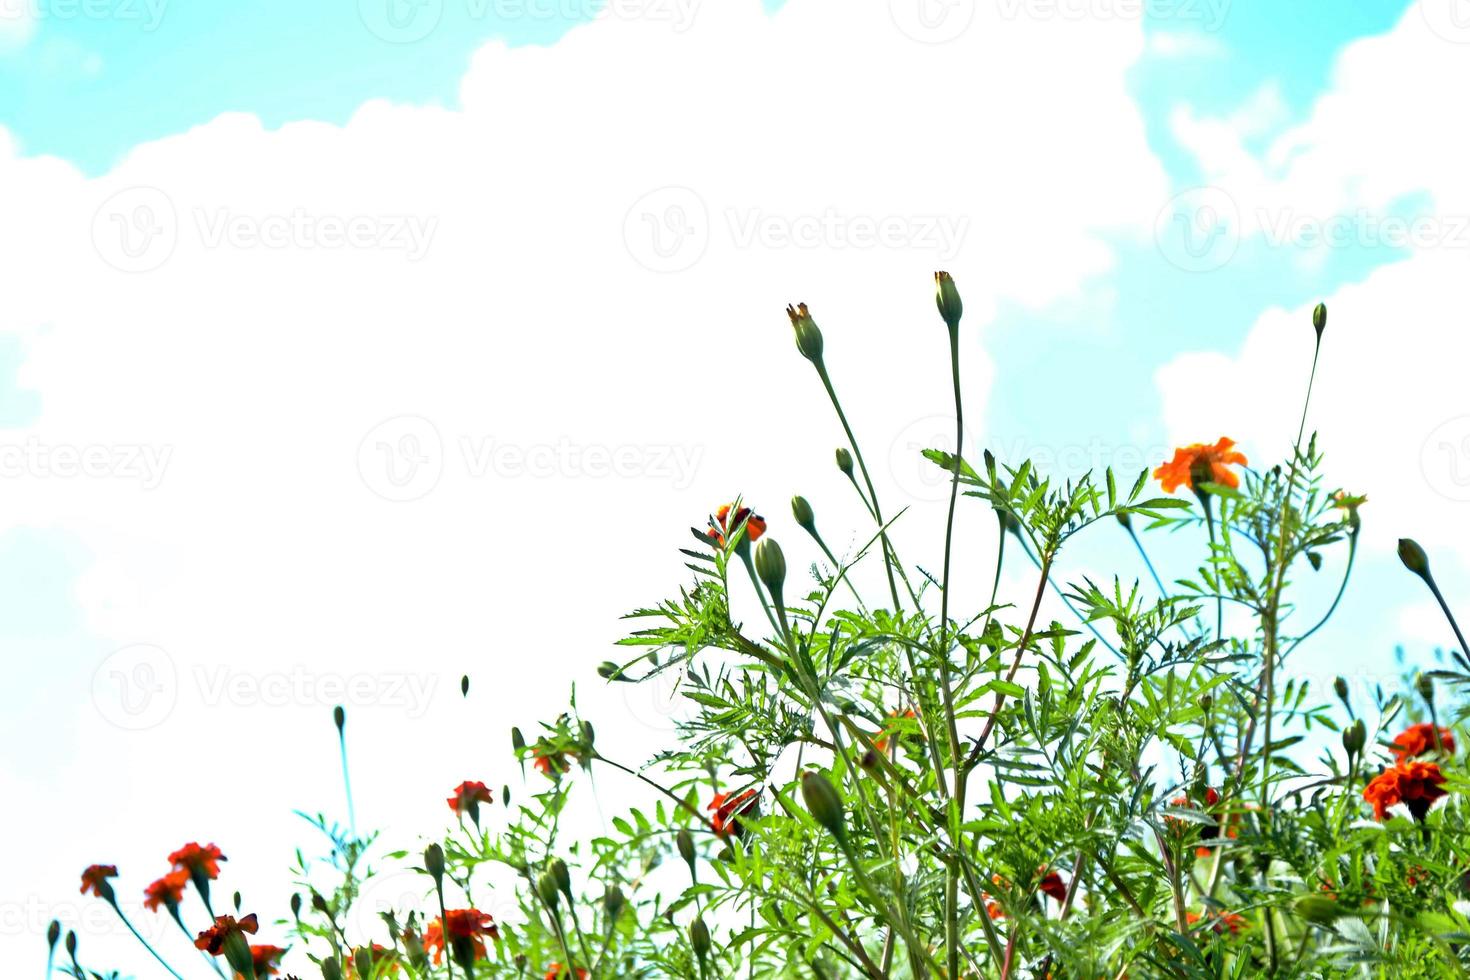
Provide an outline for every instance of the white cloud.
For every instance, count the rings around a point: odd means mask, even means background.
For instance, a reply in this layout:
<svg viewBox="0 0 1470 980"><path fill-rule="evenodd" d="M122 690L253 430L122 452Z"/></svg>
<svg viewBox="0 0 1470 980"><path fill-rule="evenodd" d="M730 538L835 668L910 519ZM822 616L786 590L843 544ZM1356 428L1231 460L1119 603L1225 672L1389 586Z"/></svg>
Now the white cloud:
<svg viewBox="0 0 1470 980"><path fill-rule="evenodd" d="M1374 245L1383 234L1404 231L1403 259L1325 297L1331 313L1310 424L1321 430L1332 477L1371 495L1365 512L1365 539L1382 553L1400 536L1412 536L1448 555L1470 561L1470 541L1453 530L1463 526L1470 500L1470 410L1464 397L1463 365L1470 361L1470 345L1462 323L1467 305L1464 269L1470 243L1470 133L1445 117L1437 94L1464 90L1470 81L1466 48L1435 32L1417 8L1410 8L1392 32L1347 47L1334 71L1332 88L1319 99L1310 117L1254 156L1240 144L1240 125L1181 113L1175 130L1199 156L1208 180L1238 205L1245 233L1266 233L1287 218L1309 218L1342 235L1340 246ZM1310 303L1293 310L1271 310L1261 316L1238 352L1201 352L1182 356L1159 373L1169 427L1176 438L1193 440L1226 432L1257 448L1263 459L1285 457L1293 437L1311 352ZM1430 201L1428 212L1417 224L1395 223L1391 206L1417 197ZM1303 253L1288 240L1282 254L1295 258Z"/></svg>
<svg viewBox="0 0 1470 980"><path fill-rule="evenodd" d="M367 700L350 721L363 822L392 824L395 847L442 820L447 787L467 777L506 780L505 728L552 715L622 631L619 614L677 587L686 526L734 491L762 505L798 569L812 558L784 515L790 493L808 494L834 548L867 532L830 459L841 436L781 313L786 301L808 300L827 335L828 359L892 507L926 488L885 464L891 447L948 410L944 332L931 305L930 271L952 267L964 291L971 425L978 431L991 368L977 337L999 300L1040 308L1072 297L1113 261L1104 234L1145 235L1166 186L1127 90L1126 71L1144 49L1136 22L1003 20L988 12L948 44L923 45L895 28L886 6L795 0L769 19L755 2L706 4L683 34L658 21L606 17L548 48L485 47L463 81L461 110L366 104L344 128L301 122L273 130L238 114L135 149L112 173L90 180L60 161L0 154L0 260L8 286L0 327L26 338L21 383L42 395L42 418L14 433L3 526L34 525L76 537L92 559L77 589L87 632L28 714L27 740L50 761L0 775L12 798L28 800L19 836L67 842L19 855L5 879L14 903L70 899L81 862L116 859L134 889L161 871L162 854L190 837L218 839L263 921L283 913L282 871L303 831L287 806L337 808L329 704ZM617 724L627 705L594 685L581 699L608 741L641 753L654 729ZM111 707L121 683L154 729L120 732L87 702L94 679ZM0 959L35 960L36 936L6 934ZM434 684L427 716L405 698L411 681ZM934 505L907 519L909 537L943 520ZM988 555L959 570L983 589ZM92 951L126 948L112 935L82 940ZM456 681L472 674L472 704L461 705ZM112 649L136 649L92 675Z"/></svg>
<svg viewBox="0 0 1470 980"><path fill-rule="evenodd" d="M1148 36L1148 53L1156 57L1170 59L1220 59L1229 55L1229 49L1220 38L1214 35L1197 31L1151 31Z"/></svg>

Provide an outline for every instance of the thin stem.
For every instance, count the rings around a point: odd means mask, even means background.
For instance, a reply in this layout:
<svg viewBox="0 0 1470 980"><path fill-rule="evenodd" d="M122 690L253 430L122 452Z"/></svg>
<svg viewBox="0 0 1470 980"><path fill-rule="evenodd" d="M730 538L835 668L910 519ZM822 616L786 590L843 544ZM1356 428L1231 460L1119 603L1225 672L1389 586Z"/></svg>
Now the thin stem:
<svg viewBox="0 0 1470 980"><path fill-rule="evenodd" d="M182 976L173 969L136 929L113 899L109 899L109 903L125 926L138 941L168 972L172 976L178 980L182 980Z"/></svg>
<svg viewBox="0 0 1470 980"><path fill-rule="evenodd" d="M358 839L352 788L349 771L347 751L345 743L345 733L344 726L338 726L339 736L339 750L349 821L349 826L354 842Z"/></svg>
<svg viewBox="0 0 1470 980"><path fill-rule="evenodd" d="M1427 582L1434 596L1447 619L1461 647L1461 653L1470 658L1470 649L1467 645L1465 638L1440 590L1432 577L1427 577Z"/></svg>
<svg viewBox="0 0 1470 980"><path fill-rule="evenodd" d="M1139 537L1130 524L1124 524L1125 529L1135 545L1156 586L1163 597L1168 597L1170 593L1163 583L1148 555Z"/></svg>

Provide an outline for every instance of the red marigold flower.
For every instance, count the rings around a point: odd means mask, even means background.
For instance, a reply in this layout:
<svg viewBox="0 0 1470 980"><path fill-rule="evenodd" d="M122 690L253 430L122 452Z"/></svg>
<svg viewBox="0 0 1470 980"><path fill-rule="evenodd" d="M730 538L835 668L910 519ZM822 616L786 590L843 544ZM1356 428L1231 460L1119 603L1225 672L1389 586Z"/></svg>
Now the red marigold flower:
<svg viewBox="0 0 1470 980"><path fill-rule="evenodd" d="M1412 758L1433 753L1436 749L1433 724L1428 723L1421 723L1410 726L1393 739L1392 751L1398 761L1402 762ZM1455 751L1456 745L1451 730L1442 726L1439 730L1439 743L1446 755L1452 755Z"/></svg>
<svg viewBox="0 0 1470 980"><path fill-rule="evenodd" d="M171 910L182 900L184 890L189 881L189 871L178 868L149 884L145 889L144 908L157 912L161 904Z"/></svg>
<svg viewBox="0 0 1470 980"><path fill-rule="evenodd" d="M491 803L493 799L492 793L484 782L474 781L464 781L453 790L454 795L448 798L448 806L457 814L474 813L479 803Z"/></svg>
<svg viewBox="0 0 1470 980"><path fill-rule="evenodd" d="M1247 465L1247 457L1233 449L1235 442L1223 436L1215 445L1194 444L1176 449L1173 459L1159 466L1154 472L1154 477L1160 480L1163 490L1172 494L1180 485L1194 490L1201 483L1213 483L1235 488L1239 486L1239 476L1227 467L1234 464Z"/></svg>
<svg viewBox="0 0 1470 980"><path fill-rule="evenodd" d="M279 972L279 961L285 952L283 948L271 945L262 945L251 944L250 949L253 968L257 978L274 975ZM243 975L236 973L236 980L243 980Z"/></svg>
<svg viewBox="0 0 1470 980"><path fill-rule="evenodd" d="M1051 897L1058 902L1065 901L1067 893L1067 885L1058 872L1041 870L1044 874L1038 885L1038 890L1042 893Z"/></svg>
<svg viewBox="0 0 1470 980"><path fill-rule="evenodd" d="M195 941L196 947L214 956L221 955L226 942L232 935L255 934L258 929L257 916L253 913L237 921L233 916L227 915L217 916L212 926L199 934Z"/></svg>
<svg viewBox="0 0 1470 980"><path fill-rule="evenodd" d="M195 842L190 842L168 856L169 862L176 868L186 870L193 876L201 875L208 879L216 879L219 875L218 862L228 860L216 845L212 844L202 846Z"/></svg>
<svg viewBox="0 0 1470 980"><path fill-rule="evenodd" d="M423 940L424 947L433 951L435 964L441 962L446 948L446 939L443 921L448 921L448 944L457 959L483 959L486 955L485 936L499 942L500 936L498 928L489 914L471 908L450 910L445 913L445 920L435 919L425 930Z"/></svg>
<svg viewBox="0 0 1470 980"><path fill-rule="evenodd" d="M553 751L538 746L533 751L533 766L549 778L556 778L568 771L570 767L567 756L575 757L572 753Z"/></svg>
<svg viewBox="0 0 1470 980"><path fill-rule="evenodd" d="M550 966L545 976L545 980L560 980L571 977L570 971L564 969L559 962L553 962ZM584 980L589 976L588 971L579 967L575 971L577 980Z"/></svg>
<svg viewBox="0 0 1470 980"><path fill-rule="evenodd" d="M745 527L744 541L753 545L766 531L766 521L761 516L753 514L749 507L740 507L731 519L732 505L726 504L719 507L710 525L709 535L720 547L724 548L726 541L725 536L744 523Z"/></svg>
<svg viewBox="0 0 1470 980"><path fill-rule="evenodd" d="M94 864L87 867L81 875L81 885L80 892L85 895L89 890L99 897L103 897L105 892L110 890L110 886L106 883L105 879L118 876L117 866Z"/></svg>
<svg viewBox="0 0 1470 980"><path fill-rule="evenodd" d="M756 790L748 789L734 795L723 793L715 794L707 808L715 814L710 821L716 833L723 836L741 836L744 831L739 819L743 816L754 816L758 814L759 800Z"/></svg>
<svg viewBox="0 0 1470 980"><path fill-rule="evenodd" d="M1449 794L1441 787L1447 780L1435 762L1402 761L1375 777L1364 790L1364 799L1373 805L1376 820L1385 821L1389 808L1400 803L1405 804L1416 820L1422 820L1436 800Z"/></svg>

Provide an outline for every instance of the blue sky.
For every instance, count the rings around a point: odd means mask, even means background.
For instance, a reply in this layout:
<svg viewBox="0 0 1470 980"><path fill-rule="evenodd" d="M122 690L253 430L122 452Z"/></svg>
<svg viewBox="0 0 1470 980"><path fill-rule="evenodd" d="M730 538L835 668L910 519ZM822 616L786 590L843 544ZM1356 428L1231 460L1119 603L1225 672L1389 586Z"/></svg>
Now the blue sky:
<svg viewBox="0 0 1470 980"><path fill-rule="evenodd" d="M837 204L869 215L941 208L929 191L965 194L969 167L884 145L867 171L842 165L872 147L847 132L877 117L857 100L884 83L904 92L881 122L898 130L928 97L922 71L949 82L971 78L960 57L883 46L899 67L844 58L843 4L810 0L789 33L868 77L829 78L775 58L784 39L749 30L774 51L671 53L632 29L609 40L567 36L597 9L580 0L95 0L0 0L0 12L30 2L39 16L25 43L0 41L0 122L23 157L56 156L88 178L70 183L43 166L24 171L50 209L25 215L27 239L0 257L43 256L31 279L61 268L55 286L28 290L13 321L0 309L0 441L178 443L178 458L161 493L25 480L14 497L48 505L43 519L11 513L0 525L0 646L26 651L15 682L0 688L0 721L39 744L12 766L22 789L65 797L77 773L153 779L157 754L213 751L184 726L205 716L219 740L261 737L259 713L179 710L154 730L117 733L86 706L97 665L123 644L160 643L181 663L382 664L409 649L457 681L463 660L494 654L501 670L545 668L513 652L536 616L564 616L561 594L524 585L561 572L565 554L586 544L575 516L615 512L627 526L677 530L596 559L600 574L558 669L605 658L620 613L671 587L679 567L657 551L708 498L736 490L776 502L797 489L813 498L825 528L859 515L832 501L830 449L813 452L777 397L826 413L790 345L781 305L813 296L855 320L910 314L887 277L915 273L927 317L929 256L741 248L715 238L708 262L665 275L638 257L624 224L643 198L691 180L710 203L763 204L778 218ZM979 440L993 447L1164 447L1178 426L1159 372L1204 352L1253 366L1248 340L1270 335L1272 309L1297 310L1415 261L1441 282L1430 255L1364 242L1307 255L1258 235L1242 238L1232 259L1195 271L1175 241L1136 234L1160 205L1148 180L1117 172L1118 160L1161 168L1169 192L1224 179L1179 139L1177 116L1230 120L1253 157L1319 111L1345 47L1392 30L1409 2L1230 3L1214 31L1178 13L1211 0L1151 0L1143 54L1120 63L1124 109L1142 119L1144 146L1124 150L1048 131L991 141L993 116L966 133L985 154L1023 160L994 172L1024 181L1027 153L1078 160L1074 171L1045 169L1030 209L1007 211L1003 186L965 199L1023 243L1009 275L1064 279L1060 301L1026 306L1031 289L998 289L994 320L965 322L972 357L994 369ZM300 252L196 247L156 273L122 274L86 229L119 184L166 186L182 203L204 199L243 209L416 209L445 219L430 262ZM693 443L705 451L698 483L482 480L449 469L427 507L402 506L360 470L363 433L417 415L432 416L444 437L494 435L514 442ZM1366 555L1338 623L1302 649L1299 670L1390 672L1395 644L1422 661L1444 629L1423 611L1425 591L1384 549ZM829 327L829 346L876 370L894 367L906 410L932 419L947 400L912 364L939 333L894 346L876 326ZM665 381L751 325L749 362L764 372L757 398L699 398ZM357 129L306 128L272 142L226 126L160 150L159 143L230 112L256 115L269 131L302 120L343 126L366 101L459 109L464 96L504 111L446 122L430 113L387 112ZM1239 405L1263 452L1287 453L1296 409L1260 407L1251 386L1203 374L1199 399ZM1108 238L1111 266L1080 283L1074 226L1107 224L1100 173L1144 216ZM1390 402L1371 355L1330 328L1322 372L1362 386L1326 404ZM678 84L660 92L627 53L658 52L692 76L710 61L709 102L732 116L730 145ZM1425 537L1448 594L1467 594L1462 534L1437 547L1409 504L1383 517ZM491 59L474 89L465 79L475 53L494 40L525 51L588 53L599 73L552 59ZM566 687L539 678L500 686L503 712L559 707ZM1384 448L1382 431L1356 442L1324 408L1311 421L1352 447L1373 522L1376 477L1361 461ZM315 703L271 716L269 736L315 746L322 717ZM1113 562L1140 576L1129 547L1103 532L1071 556L1077 568ZM1410 217L1433 209L1415 164L1381 210ZM986 226L953 270L973 297L990 273ZM1451 397L1394 431L1415 459L1429 429L1456 412ZM1200 545L1184 536L1151 544L1166 575L1187 575ZM525 131L567 117L588 131L588 148L563 138L544 154ZM806 169L787 150L808 123L834 158ZM762 432L766 469L753 477L725 437ZM290 804L316 805L317 771L282 773ZM1080 77L1075 91L1036 95L1059 118L1091 95ZM1338 565L1305 589L1304 610L1331 597ZM853 397L859 428L878 419L883 400ZM32 891L50 895L57 870L38 861ZM178 820L216 818L203 801L181 801ZM120 178L131 150L147 144L151 161ZM1308 365L1291 363L1280 384L1296 392ZM622 305L612 318L587 295L600 289ZM1423 630L1405 641L1401 612L1411 606ZM451 775L422 767L429 799ZM235 151L261 154L262 187ZM506 167L486 129L524 159ZM275 872L280 855L262 845L261 866ZM396 786L384 808L419 798ZM954 92L949 111L966 114L965 91ZM548 351L538 316L558 328ZM77 760L84 744L110 761ZM402 751L386 733L378 751Z"/></svg>

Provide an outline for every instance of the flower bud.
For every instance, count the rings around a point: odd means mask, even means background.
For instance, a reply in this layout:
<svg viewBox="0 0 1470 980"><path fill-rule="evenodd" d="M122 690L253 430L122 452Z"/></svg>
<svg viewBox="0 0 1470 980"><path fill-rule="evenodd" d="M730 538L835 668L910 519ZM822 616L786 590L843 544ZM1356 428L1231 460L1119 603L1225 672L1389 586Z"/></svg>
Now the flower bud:
<svg viewBox="0 0 1470 980"><path fill-rule="evenodd" d="M1312 318L1313 326L1319 341L1325 329L1327 322L1327 309L1324 303L1318 303L1313 311Z"/></svg>
<svg viewBox="0 0 1470 980"><path fill-rule="evenodd" d="M435 879L436 885L442 882L445 869L445 858L443 848L436 842L427 847L424 853L425 867L429 874Z"/></svg>
<svg viewBox="0 0 1470 980"><path fill-rule="evenodd" d="M1398 541L1398 555L1406 568L1427 582L1431 582L1427 555L1419 544L1412 539L1404 538Z"/></svg>
<svg viewBox="0 0 1470 980"><path fill-rule="evenodd" d="M1338 698L1346 704L1348 699L1349 691L1348 685L1345 679L1341 676L1337 676L1333 683L1334 692Z"/></svg>
<svg viewBox="0 0 1470 980"><path fill-rule="evenodd" d="M559 905L559 894L556 879L548 872L540 875L536 882L536 890L538 895L545 904L553 910Z"/></svg>
<svg viewBox="0 0 1470 980"><path fill-rule="evenodd" d="M461 689L462 697L467 697L469 686L469 678L467 674L466 675L462 675L460 687Z"/></svg>
<svg viewBox="0 0 1470 980"><path fill-rule="evenodd" d="M589 748L595 746L595 729L590 721L583 721L581 724L581 738L582 744Z"/></svg>
<svg viewBox="0 0 1470 980"><path fill-rule="evenodd" d="M1213 695L1206 693L1199 697L1199 706L1201 710L1207 713L1212 710L1214 702Z"/></svg>
<svg viewBox="0 0 1470 980"><path fill-rule="evenodd" d="M374 966L372 960L372 955L370 947L361 947L355 952L354 959L357 975L364 978L371 978L374 974Z"/></svg>
<svg viewBox="0 0 1470 980"><path fill-rule="evenodd" d="M690 867L692 872L695 864L696 854L692 836L687 828L681 827L676 834L676 844L678 852Z"/></svg>
<svg viewBox="0 0 1470 980"><path fill-rule="evenodd" d="M332 958L322 960L321 971L323 980L342 980L343 976L340 965L336 959ZM369 976L372 974L368 973L363 976Z"/></svg>
<svg viewBox="0 0 1470 980"><path fill-rule="evenodd" d="M1342 733L1342 744L1349 756L1355 758L1361 754L1366 744L1366 726L1362 719L1357 719L1345 728Z"/></svg>
<svg viewBox="0 0 1470 980"><path fill-rule="evenodd" d="M1298 916L1314 924L1321 926L1330 926L1340 914L1336 901L1324 895L1304 895L1294 903L1294 910Z"/></svg>
<svg viewBox="0 0 1470 980"><path fill-rule="evenodd" d="M755 550L754 566L759 577L774 597L781 594L786 574L786 567L784 556L778 543L769 537L762 537Z"/></svg>
<svg viewBox="0 0 1470 980"><path fill-rule="evenodd" d="M518 753L525 748L526 743L522 734L518 727L511 728L511 738L514 751Z"/></svg>
<svg viewBox="0 0 1470 980"><path fill-rule="evenodd" d="M615 884L608 888L604 896L603 904L609 923L615 923L619 917L626 903L624 894L619 886Z"/></svg>
<svg viewBox="0 0 1470 980"><path fill-rule="evenodd" d="M48 927L47 936L48 949L54 950L56 945L59 940L61 931L61 926L58 920L53 919Z"/></svg>
<svg viewBox="0 0 1470 980"><path fill-rule="evenodd" d="M1432 678L1429 675L1421 673L1416 680L1416 688L1421 698L1425 701L1426 705L1432 706L1434 701L1434 687Z"/></svg>
<svg viewBox="0 0 1470 980"><path fill-rule="evenodd" d="M823 337L804 302L794 308L788 305L787 312L795 332L796 344L800 353L815 364L821 361L823 350Z"/></svg>
<svg viewBox="0 0 1470 980"><path fill-rule="evenodd" d="M700 960L704 961L708 955L711 947L711 939L709 930L702 917L696 917L691 924L689 934L692 947Z"/></svg>
<svg viewBox="0 0 1470 980"><path fill-rule="evenodd" d="M571 879L568 866L562 859L556 858L549 863L549 872L555 882L557 889L570 898Z"/></svg>
<svg viewBox="0 0 1470 980"><path fill-rule="evenodd" d="M814 512L810 504L804 497L797 495L792 498L791 503L793 516L797 524L809 533L815 533L815 523Z"/></svg>
<svg viewBox="0 0 1470 980"><path fill-rule="evenodd" d="M835 452L836 463L839 469L850 478L853 476L853 459L851 453L845 448L838 447Z"/></svg>
<svg viewBox="0 0 1470 980"><path fill-rule="evenodd" d="M302 899L300 893L293 893L290 900L290 908L293 918L299 920L302 907Z"/></svg>
<svg viewBox="0 0 1470 980"><path fill-rule="evenodd" d="M78 946L78 941L76 933L70 930L66 933L65 946L68 955L75 960Z"/></svg>
<svg viewBox="0 0 1470 980"><path fill-rule="evenodd" d="M835 836L842 837L844 828L844 813L842 801L836 790L824 775L814 771L806 771L801 778L801 791L804 802L816 821Z"/></svg>
<svg viewBox="0 0 1470 980"><path fill-rule="evenodd" d="M238 929L232 929L226 935L222 944L222 954L229 966L240 976L254 976L254 959L248 939L244 933Z"/></svg>
<svg viewBox="0 0 1470 980"><path fill-rule="evenodd" d="M963 310L962 301L953 279L949 273L941 271L935 273L936 291L936 303L942 318L952 332L957 329Z"/></svg>
<svg viewBox="0 0 1470 980"><path fill-rule="evenodd" d="M1120 511L1115 514L1115 516L1118 522L1126 529L1131 531L1131 518L1128 512L1124 511Z"/></svg>

